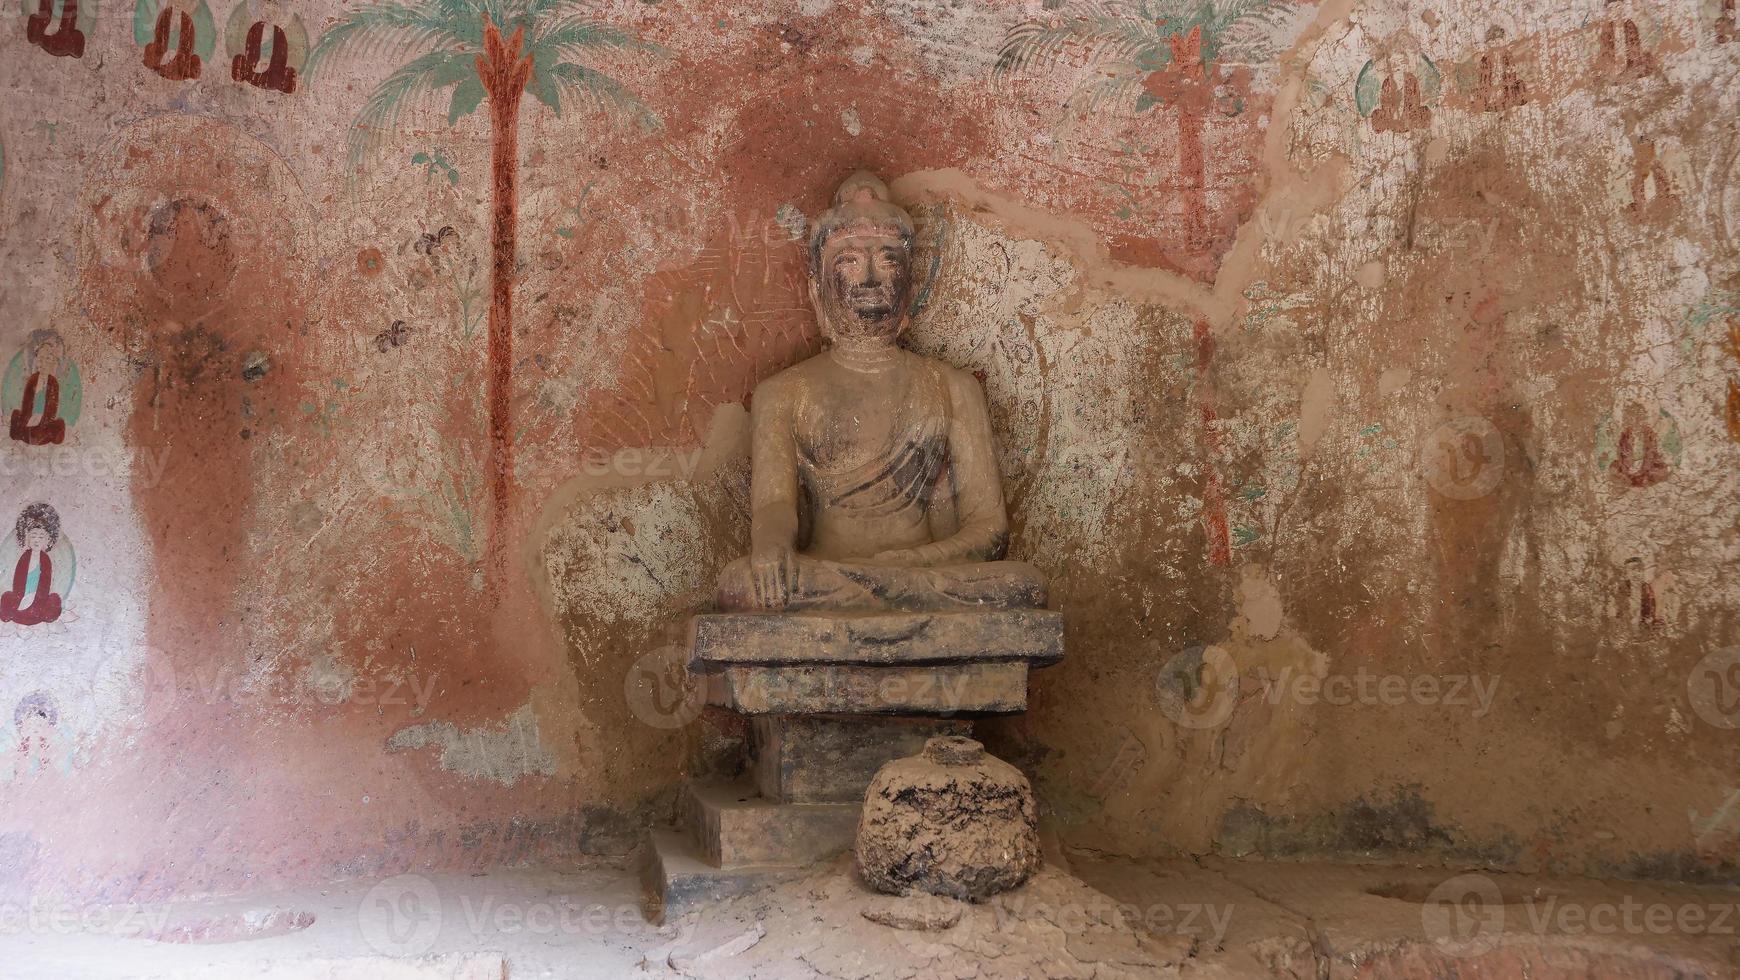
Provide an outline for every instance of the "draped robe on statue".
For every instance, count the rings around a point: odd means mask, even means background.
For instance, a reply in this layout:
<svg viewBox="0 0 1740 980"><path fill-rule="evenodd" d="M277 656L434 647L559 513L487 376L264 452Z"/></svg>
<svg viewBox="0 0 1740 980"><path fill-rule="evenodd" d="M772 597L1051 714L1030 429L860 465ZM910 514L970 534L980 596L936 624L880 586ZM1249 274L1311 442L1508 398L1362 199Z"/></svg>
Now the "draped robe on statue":
<svg viewBox="0 0 1740 980"><path fill-rule="evenodd" d="M806 439L802 421L796 436L797 477L807 506L799 510L809 519L784 602L766 594L745 557L728 564L719 580L719 604L726 610L880 609L941 610L962 607L995 608L1039 608L1047 602L1047 587L1038 570L1022 562L972 559L966 552L1002 554L1001 536L976 535L973 526L962 527L951 480L949 434L952 414L946 380L935 367L926 365L898 403L903 408L884 447L861 460L828 465L810 447L824 442L818 435ZM948 542L935 564L876 562L871 554L856 554L840 542L862 540L856 530L876 526L882 550L911 549ZM808 428L825 429L830 420L811 418Z"/></svg>
<svg viewBox="0 0 1740 980"><path fill-rule="evenodd" d="M14 570L11 590L0 594L0 622L10 622L25 626L53 622L59 618L62 606L61 597L52 591L53 577L53 563L47 552L27 548L20 556Z"/></svg>

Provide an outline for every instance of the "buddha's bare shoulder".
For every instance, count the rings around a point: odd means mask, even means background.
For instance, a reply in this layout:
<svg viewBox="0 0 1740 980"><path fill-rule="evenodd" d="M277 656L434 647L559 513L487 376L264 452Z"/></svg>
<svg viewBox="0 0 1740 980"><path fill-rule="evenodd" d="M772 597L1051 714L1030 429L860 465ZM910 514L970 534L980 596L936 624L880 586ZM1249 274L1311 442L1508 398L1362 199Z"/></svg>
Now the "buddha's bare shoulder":
<svg viewBox="0 0 1740 980"><path fill-rule="evenodd" d="M980 380L970 371L927 356L924 361L934 370L954 401L958 403L964 399L982 403L985 398Z"/></svg>
<svg viewBox="0 0 1740 980"><path fill-rule="evenodd" d="M813 384L821 374L823 355L815 355L782 370L762 380L755 386L754 395L758 398L783 399L793 397Z"/></svg>

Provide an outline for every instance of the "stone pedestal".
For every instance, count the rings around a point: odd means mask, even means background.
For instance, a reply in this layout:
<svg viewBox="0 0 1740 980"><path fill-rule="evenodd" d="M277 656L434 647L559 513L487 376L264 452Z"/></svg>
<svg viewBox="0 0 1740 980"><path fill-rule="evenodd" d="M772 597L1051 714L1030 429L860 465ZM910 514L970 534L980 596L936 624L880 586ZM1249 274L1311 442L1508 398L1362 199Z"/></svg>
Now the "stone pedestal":
<svg viewBox="0 0 1740 980"><path fill-rule="evenodd" d="M709 702L751 716L751 741L745 776L735 781L691 781L683 787L676 829L653 833L645 872L650 916L657 919L692 902L725 897L776 871L801 868L851 848L869 782L883 764L918 753L931 736L969 735L973 717L1024 711L1028 669L1056 662L1062 655L1062 615L1044 609L920 613L733 613L696 616L690 627L691 669L708 684Z"/></svg>
<svg viewBox="0 0 1740 980"><path fill-rule="evenodd" d="M751 766L755 788L764 799L777 803L860 803L873 776L884 763L919 751L929 738L945 734L965 735L971 733L971 721L962 719L836 715L764 715L752 720Z"/></svg>

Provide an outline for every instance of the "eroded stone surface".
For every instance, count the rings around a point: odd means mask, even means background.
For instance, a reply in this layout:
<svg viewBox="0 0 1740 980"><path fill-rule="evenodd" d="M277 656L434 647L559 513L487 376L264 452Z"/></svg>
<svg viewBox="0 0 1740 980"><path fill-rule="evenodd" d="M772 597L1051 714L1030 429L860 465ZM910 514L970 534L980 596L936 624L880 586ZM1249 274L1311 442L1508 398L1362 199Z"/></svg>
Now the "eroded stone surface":
<svg viewBox="0 0 1740 980"><path fill-rule="evenodd" d="M834 663L869 664L916 664L1023 659L1042 666L1060 660L1063 653L1063 620L1060 612L1044 610L992 610L968 612L921 612L860 615L838 612L770 614L711 614L694 617L690 626L690 643L697 669L707 670L731 664Z"/></svg>
<svg viewBox="0 0 1740 980"><path fill-rule="evenodd" d="M760 796L751 784L691 781L685 784L679 801L680 821L713 866L728 869L750 867L800 867L850 848L861 802L783 803Z"/></svg>
<svg viewBox="0 0 1740 980"><path fill-rule="evenodd" d="M884 718L860 716L774 716L758 716L753 720L752 763L758 791L769 800L803 803L826 802L861 803L874 774L886 763L918 752L928 738L938 735L970 735L970 721L927 718Z"/></svg>
<svg viewBox="0 0 1740 980"><path fill-rule="evenodd" d="M977 741L956 737L932 738L919 756L892 762L879 771L867 794L856 847L857 867L867 882L883 892L900 893L913 890L960 899L979 900L1022 884L1040 865L1036 804L1028 780L1014 767L985 753Z"/></svg>
<svg viewBox="0 0 1740 980"><path fill-rule="evenodd" d="M984 390L974 375L898 345L912 317L914 223L877 176L860 170L840 185L832 208L815 219L810 236L810 299L829 349L756 385L752 406L751 552L720 573L718 596L721 607L732 610L1005 608L1043 606L1048 595L1042 574L1030 565L1002 561L1009 542L1009 524Z"/></svg>
<svg viewBox="0 0 1740 980"><path fill-rule="evenodd" d="M709 695L711 703L749 714L841 713L930 715L985 714L1012 714L1026 709L1028 664L1017 662L905 667L864 667L830 664L812 666L732 667L720 673L718 689Z"/></svg>

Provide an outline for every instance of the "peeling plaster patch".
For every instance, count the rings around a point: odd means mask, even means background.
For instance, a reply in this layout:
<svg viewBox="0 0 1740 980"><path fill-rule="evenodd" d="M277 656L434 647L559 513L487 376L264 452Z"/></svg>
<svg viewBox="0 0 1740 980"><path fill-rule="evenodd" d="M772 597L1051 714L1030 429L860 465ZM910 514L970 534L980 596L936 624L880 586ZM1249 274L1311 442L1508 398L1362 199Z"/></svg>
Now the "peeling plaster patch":
<svg viewBox="0 0 1740 980"><path fill-rule="evenodd" d="M462 731L450 722L432 722L409 727L396 732L387 742L389 752L436 747L441 749L440 764L443 769L470 778L487 779L509 787L528 775L553 776L556 771L555 759L540 744L536 718L529 704L513 711L497 728L478 728Z"/></svg>
<svg viewBox="0 0 1740 980"><path fill-rule="evenodd" d="M350 667L338 661L329 654L323 653L312 660L302 671L299 678L299 687L302 693L323 704L338 705L350 700L355 688L357 674Z"/></svg>
<svg viewBox="0 0 1740 980"><path fill-rule="evenodd" d="M1380 397L1385 397L1405 387L1412 380L1412 371L1404 367L1392 367L1384 371L1379 377L1378 388Z"/></svg>
<svg viewBox="0 0 1740 980"><path fill-rule="evenodd" d="M1133 397L1141 355L1140 310L1118 301L1098 307L1085 330L1042 332L1038 360L1049 368L1045 399L1051 407L1044 419L1043 456L1034 462L1029 493L1023 505L1029 552L1049 551L1065 543L1079 549L1082 561L1100 565L1110 559L1117 532L1107 521L1113 503L1132 485L1167 487L1171 482L1139 447L1132 449L1139 426Z"/></svg>
<svg viewBox="0 0 1740 980"><path fill-rule="evenodd" d="M887 18L908 36L944 91L983 79L995 65L1005 33L1021 19L1019 9L997 11L978 3L937 3L933 0L888 0L884 7Z"/></svg>
<svg viewBox="0 0 1740 980"><path fill-rule="evenodd" d="M855 107L848 107L841 112L841 124L848 134L855 137L862 133L862 123L860 115Z"/></svg>
<svg viewBox="0 0 1740 980"><path fill-rule="evenodd" d="M651 484L630 489L603 492L576 508L545 551L546 569L554 596L561 607L576 606L602 622L649 620L661 612L668 598L708 587L707 570L715 564L706 552L708 536L697 501L687 487L668 484Z"/></svg>
<svg viewBox="0 0 1740 980"><path fill-rule="evenodd" d="M1119 300L1082 304L1087 316L1058 310L1078 286L1080 271L1042 242L1013 236L979 223L956 206L920 209L921 241L943 241L938 284L909 336L915 349L975 372L982 380L998 424L1000 463L1007 486L1026 490L1019 500L1024 538L1015 548L1021 555L1054 554L1060 549L1079 549L1081 560L1095 561L1108 556L1113 537L1105 519L1120 486L1161 477L1132 456L1130 434L1137 427L1133 394L1145 347L1157 341L1144 335L1140 308Z"/></svg>
<svg viewBox="0 0 1740 980"><path fill-rule="evenodd" d="M1238 589L1240 624L1250 636L1265 640L1273 639L1280 631L1283 620L1283 607L1280 593L1267 568L1256 563L1241 567Z"/></svg>
<svg viewBox="0 0 1740 980"><path fill-rule="evenodd" d="M792 203L788 202L780 204L775 213L775 221L790 237L794 241L801 241L807 236L808 220L802 210Z"/></svg>
<svg viewBox="0 0 1740 980"><path fill-rule="evenodd" d="M1731 838L1740 835L1740 794L1740 790L1732 790L1726 797L1721 805L1706 816L1694 808L1688 810L1688 819L1694 834L1694 844L1704 848L1712 838Z"/></svg>
<svg viewBox="0 0 1740 980"><path fill-rule="evenodd" d="M1298 452L1301 458L1308 457L1326 430L1333 412L1334 398L1333 378L1328 368L1318 368L1313 373L1305 388L1300 407L1300 421L1298 429Z"/></svg>

